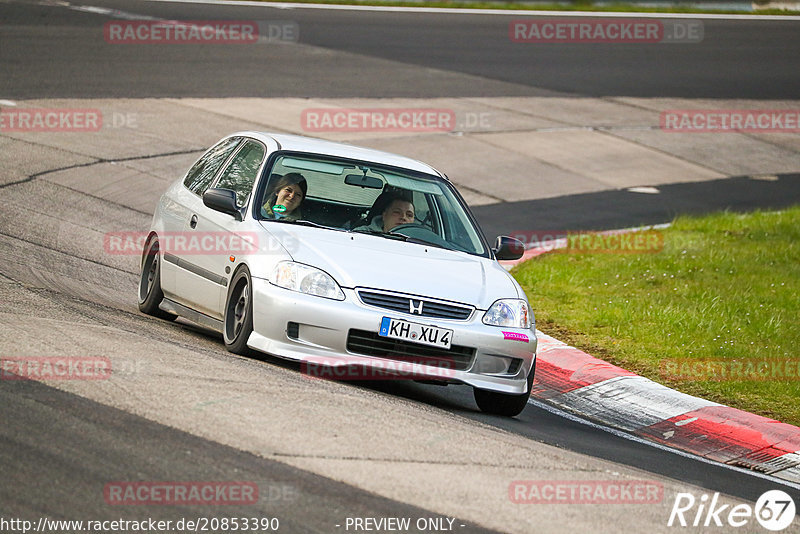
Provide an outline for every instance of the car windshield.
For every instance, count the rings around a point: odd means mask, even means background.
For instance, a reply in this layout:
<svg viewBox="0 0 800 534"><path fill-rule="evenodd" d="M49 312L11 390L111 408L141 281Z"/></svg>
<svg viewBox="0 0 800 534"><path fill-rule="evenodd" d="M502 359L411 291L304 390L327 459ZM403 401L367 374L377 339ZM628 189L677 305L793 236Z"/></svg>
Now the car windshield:
<svg viewBox="0 0 800 534"><path fill-rule="evenodd" d="M465 207L447 181L437 177L364 162L343 161L295 153L277 156L268 172L266 184L260 188L260 201L256 207L257 217L267 220L321 226L342 231L367 233L382 237L429 245L488 257L489 253Z"/></svg>

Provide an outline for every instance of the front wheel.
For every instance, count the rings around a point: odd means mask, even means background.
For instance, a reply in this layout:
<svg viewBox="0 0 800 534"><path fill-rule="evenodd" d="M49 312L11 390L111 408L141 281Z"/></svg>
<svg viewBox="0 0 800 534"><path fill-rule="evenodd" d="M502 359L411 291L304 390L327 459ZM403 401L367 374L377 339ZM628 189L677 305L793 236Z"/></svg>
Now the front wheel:
<svg viewBox="0 0 800 534"><path fill-rule="evenodd" d="M481 411L491 414L513 417L521 413L526 406L531 393L535 370L536 359L534 362L527 378L527 391L522 394L506 394L475 388L473 391L475 400Z"/></svg>
<svg viewBox="0 0 800 534"><path fill-rule="evenodd" d="M160 283L160 262L159 243L157 237L152 237L145 246L143 253L138 293L138 306L140 311L146 314L168 320L174 320L176 316L159 308L159 306L164 297Z"/></svg>
<svg viewBox="0 0 800 534"><path fill-rule="evenodd" d="M227 350L236 354L244 355L250 353L247 342L253 330L252 293L252 285L249 270L245 267L241 267L234 276L230 284L225 309L223 334L225 345Z"/></svg>

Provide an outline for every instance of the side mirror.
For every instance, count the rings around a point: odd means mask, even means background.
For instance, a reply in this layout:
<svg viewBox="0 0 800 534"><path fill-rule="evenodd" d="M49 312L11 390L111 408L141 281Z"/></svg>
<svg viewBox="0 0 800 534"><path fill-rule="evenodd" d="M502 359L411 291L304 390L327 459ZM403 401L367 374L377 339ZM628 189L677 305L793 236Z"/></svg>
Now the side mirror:
<svg viewBox="0 0 800 534"><path fill-rule="evenodd" d="M515 260L519 259L523 256L525 249L524 244L520 241L514 238L507 236L498 236L493 251L498 260Z"/></svg>
<svg viewBox="0 0 800 534"><path fill-rule="evenodd" d="M216 211L233 216L240 222L242 219L242 215L236 203L236 194L233 190L218 188L211 188L206 190L202 197L204 205Z"/></svg>

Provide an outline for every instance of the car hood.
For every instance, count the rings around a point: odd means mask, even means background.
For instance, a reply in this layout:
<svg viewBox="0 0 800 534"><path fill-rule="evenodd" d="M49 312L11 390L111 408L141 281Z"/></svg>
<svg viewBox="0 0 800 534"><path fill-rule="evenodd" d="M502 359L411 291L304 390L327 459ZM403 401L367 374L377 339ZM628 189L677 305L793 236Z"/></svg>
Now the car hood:
<svg viewBox="0 0 800 534"><path fill-rule="evenodd" d="M362 287L394 291L469 304L485 310L498 298L519 298L516 282L496 261L464 253L361 233L344 232L289 224L262 222L262 226L282 244L295 261L322 269L336 279L340 286L347 288Z"/></svg>

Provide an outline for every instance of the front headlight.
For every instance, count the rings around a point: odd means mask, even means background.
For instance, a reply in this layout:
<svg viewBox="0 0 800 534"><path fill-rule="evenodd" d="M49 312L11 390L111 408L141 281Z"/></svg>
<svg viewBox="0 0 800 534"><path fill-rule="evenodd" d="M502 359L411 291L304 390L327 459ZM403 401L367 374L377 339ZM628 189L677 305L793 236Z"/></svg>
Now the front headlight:
<svg viewBox="0 0 800 534"><path fill-rule="evenodd" d="M336 300L344 300L345 295L334 279L322 270L306 265L289 261L284 261L277 264L270 278L270 282L280 287L303 293Z"/></svg>
<svg viewBox="0 0 800 534"><path fill-rule="evenodd" d="M483 316L483 323L488 325L504 327L521 328L530 328L531 324L531 316L527 302L519 299L502 299L493 303L492 305Z"/></svg>

